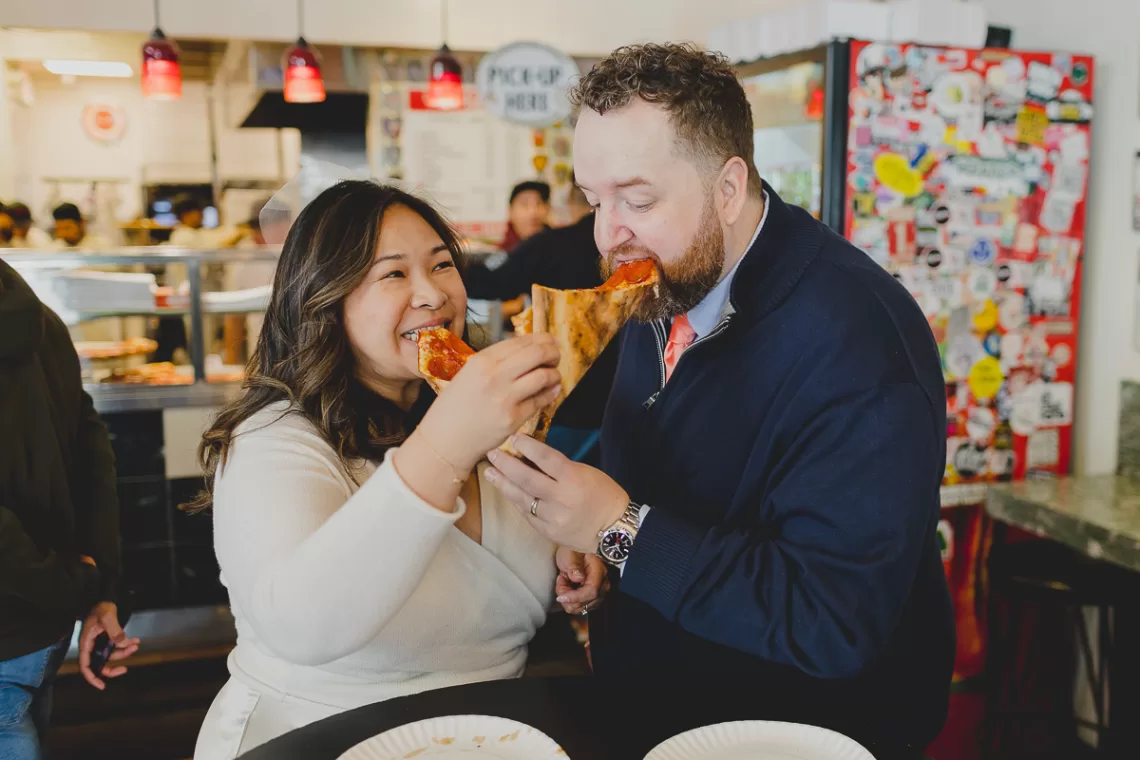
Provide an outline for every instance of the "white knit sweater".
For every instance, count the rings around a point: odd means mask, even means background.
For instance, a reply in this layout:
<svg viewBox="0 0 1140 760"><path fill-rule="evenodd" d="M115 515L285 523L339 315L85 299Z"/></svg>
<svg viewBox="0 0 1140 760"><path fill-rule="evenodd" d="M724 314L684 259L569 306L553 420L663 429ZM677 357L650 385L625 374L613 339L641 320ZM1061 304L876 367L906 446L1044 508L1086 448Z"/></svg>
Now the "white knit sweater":
<svg viewBox="0 0 1140 760"><path fill-rule="evenodd" d="M281 403L262 411L240 426L226 463L215 479L214 515L216 551L237 624L238 644L230 659L231 675L260 693L274 693L342 709L421 691L464 683L519 676L525 666L527 646L551 605L555 572L552 545L533 530L499 492L481 478L482 546L453 526L466 509L461 499L451 514L428 505L405 485L388 459L379 466L361 461L350 478L310 422Z"/></svg>

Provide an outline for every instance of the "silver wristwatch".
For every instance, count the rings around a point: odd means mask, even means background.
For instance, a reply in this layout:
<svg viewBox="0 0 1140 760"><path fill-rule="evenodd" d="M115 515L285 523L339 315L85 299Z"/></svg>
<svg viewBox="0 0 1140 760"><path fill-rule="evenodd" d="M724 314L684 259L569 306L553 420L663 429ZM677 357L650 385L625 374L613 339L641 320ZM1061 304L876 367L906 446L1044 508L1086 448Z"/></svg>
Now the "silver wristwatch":
<svg viewBox="0 0 1140 760"><path fill-rule="evenodd" d="M599 532L598 555L605 562L616 567L621 568L627 560L630 554L640 526L640 515L642 506L631 502L622 517L611 526Z"/></svg>

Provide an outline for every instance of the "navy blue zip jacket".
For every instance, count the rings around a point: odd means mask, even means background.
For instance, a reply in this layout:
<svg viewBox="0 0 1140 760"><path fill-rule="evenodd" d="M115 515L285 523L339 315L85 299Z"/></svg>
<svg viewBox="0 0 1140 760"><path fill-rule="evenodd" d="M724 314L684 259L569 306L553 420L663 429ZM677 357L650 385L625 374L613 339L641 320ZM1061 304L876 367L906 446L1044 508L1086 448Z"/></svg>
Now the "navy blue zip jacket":
<svg viewBox="0 0 1140 760"><path fill-rule="evenodd" d="M591 620L593 659L599 676L703 676L739 693L741 700L802 702L826 724L835 716L891 743L920 747L936 736L945 718L954 653L954 623L936 537L945 454L945 388L938 351L925 317L907 291L867 256L799 208L788 206L766 185L770 206L764 228L738 269L730 290L730 315L682 354L666 386L662 357L668 324L631 324L624 332L618 371L605 415L602 439L603 469L628 491L633 501L651 506L615 594Z"/></svg>

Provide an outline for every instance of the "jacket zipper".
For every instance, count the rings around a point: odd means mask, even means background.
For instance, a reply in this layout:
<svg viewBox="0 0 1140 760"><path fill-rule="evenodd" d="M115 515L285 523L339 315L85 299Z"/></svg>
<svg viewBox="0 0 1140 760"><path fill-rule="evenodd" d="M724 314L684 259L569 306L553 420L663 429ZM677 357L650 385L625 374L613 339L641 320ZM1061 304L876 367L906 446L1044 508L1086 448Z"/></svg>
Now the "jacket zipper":
<svg viewBox="0 0 1140 760"><path fill-rule="evenodd" d="M654 322L654 334L659 360L659 389L648 398L643 404L643 408L647 411L653 406L665 386L666 380L666 370L664 358L664 340L662 336L664 329L662 321ZM723 333L727 328L731 320L731 313L722 319L709 333L693 342L684 352L686 354L697 346Z"/></svg>

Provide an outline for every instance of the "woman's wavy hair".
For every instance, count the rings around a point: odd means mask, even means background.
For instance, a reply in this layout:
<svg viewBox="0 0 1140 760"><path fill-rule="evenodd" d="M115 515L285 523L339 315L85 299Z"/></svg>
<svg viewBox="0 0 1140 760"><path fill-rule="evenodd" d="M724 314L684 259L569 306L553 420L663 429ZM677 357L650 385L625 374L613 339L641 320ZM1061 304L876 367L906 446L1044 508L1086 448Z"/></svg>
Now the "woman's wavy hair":
<svg viewBox="0 0 1140 760"><path fill-rule="evenodd" d="M401 443L415 423L416 409L407 411L365 387L357 378L354 355L345 331L343 306L347 296L361 284L372 265L386 209L402 205L422 217L442 239L463 275L465 263L458 236L432 204L395 187L362 180L347 180L323 191L301 211L286 237L275 274L270 304L254 352L248 363L241 397L224 407L204 435L197 454L206 477L206 490L182 508L190 513L211 508L214 477L224 467L239 425L269 405L284 400L311 422L351 474L351 460L381 460L388 449Z"/></svg>

